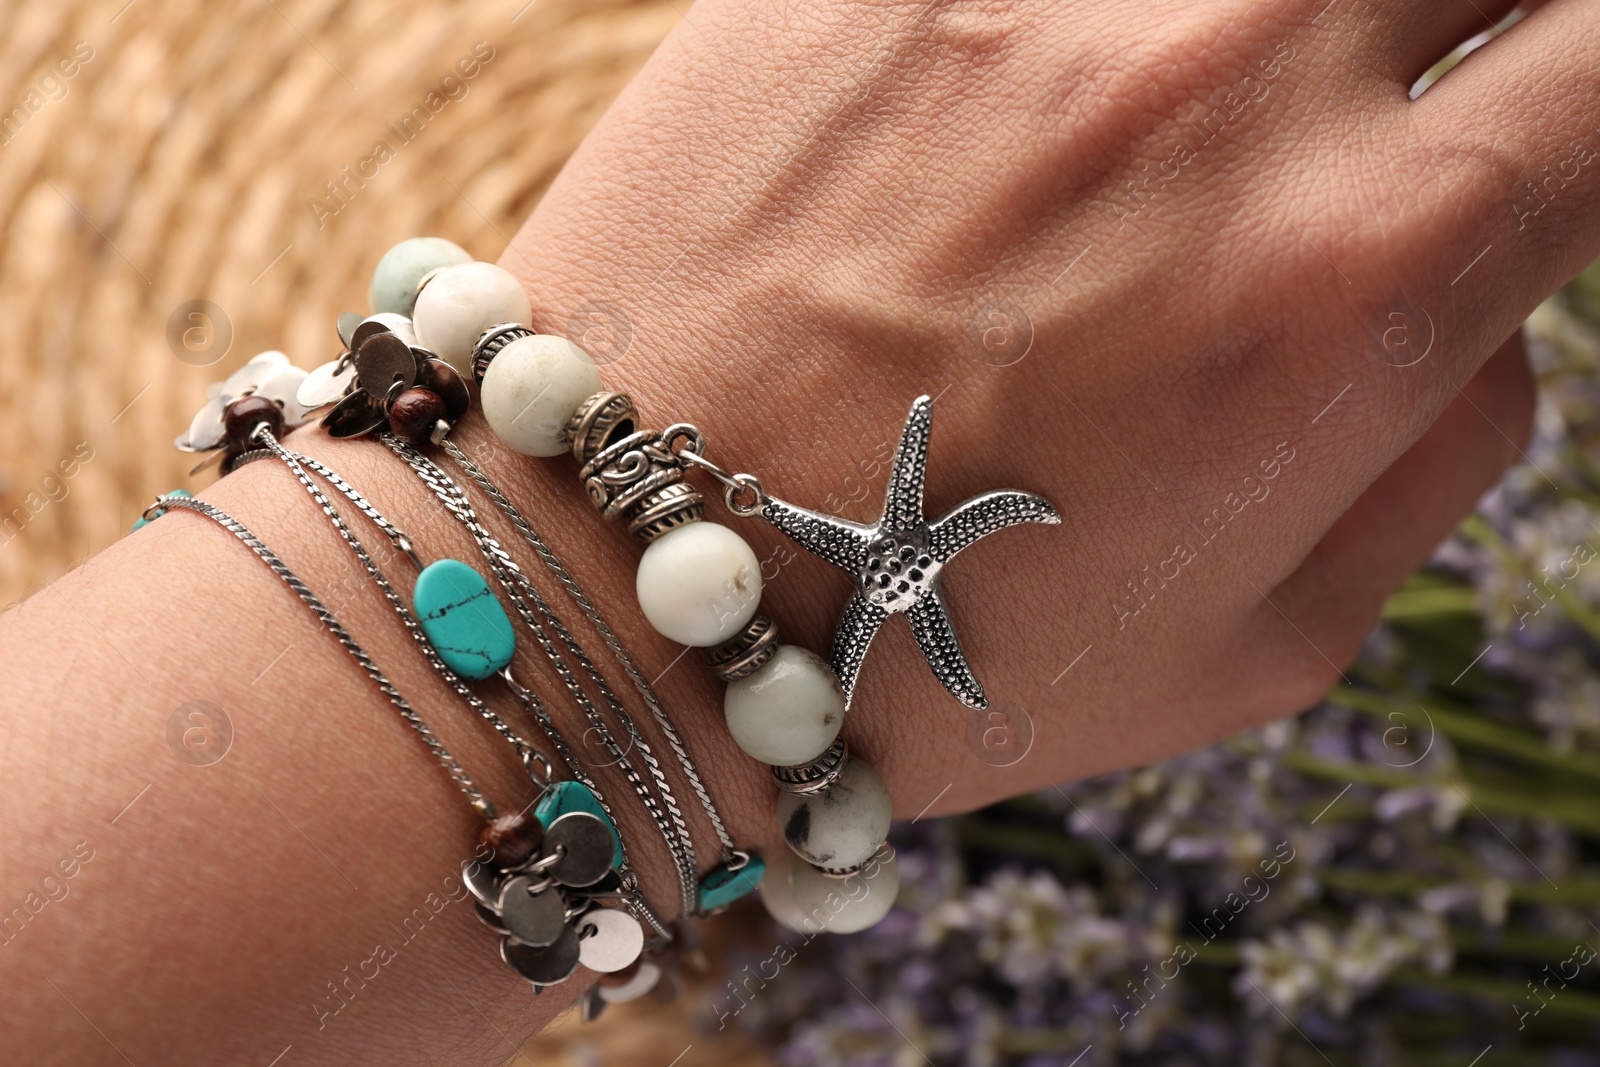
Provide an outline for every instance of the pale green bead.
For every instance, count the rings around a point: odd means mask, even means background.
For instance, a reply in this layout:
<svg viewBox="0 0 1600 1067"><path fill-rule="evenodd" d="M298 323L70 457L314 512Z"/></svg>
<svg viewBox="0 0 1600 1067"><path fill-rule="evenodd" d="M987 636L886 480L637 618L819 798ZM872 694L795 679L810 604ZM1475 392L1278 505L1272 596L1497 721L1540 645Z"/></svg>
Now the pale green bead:
<svg viewBox="0 0 1600 1067"><path fill-rule="evenodd" d="M480 404L491 429L506 445L525 456L552 457L569 451L565 431L575 410L589 397L603 388L598 368L580 347L557 335L522 336L505 345L489 364L481 383ZM419 308L418 329L426 325L443 330ZM442 275L439 281L449 283L451 275ZM435 349L424 332L423 343ZM469 360L464 373L471 373ZM494 321L509 321L502 316ZM445 358L455 362L447 352Z"/></svg>
<svg viewBox="0 0 1600 1067"><path fill-rule="evenodd" d="M819 867L844 868L870 859L887 838L891 820L891 800L886 786L875 770L857 757L850 756L835 781L819 793L803 796L783 791L777 801L777 817L786 841L800 858Z"/></svg>
<svg viewBox="0 0 1600 1067"><path fill-rule="evenodd" d="M434 269L472 262L472 255L451 241L436 237L419 237L402 241L388 250L378 262L370 287L370 303L374 313L388 312L409 315L416 286L422 277Z"/></svg>
<svg viewBox="0 0 1600 1067"><path fill-rule="evenodd" d="M762 590L761 567L752 549L737 533L723 526L702 520L675 528L652 541L641 557L636 576L636 591L642 611L654 628L671 640L700 648L722 643L739 632L756 612Z"/></svg>
<svg viewBox="0 0 1600 1067"><path fill-rule="evenodd" d="M863 870L844 879L828 878L791 853L774 854L759 890L761 899L768 913L783 926L803 934L858 932L879 922L895 904L900 882L897 857L892 847L886 844L864 863Z"/></svg>
<svg viewBox="0 0 1600 1067"><path fill-rule="evenodd" d="M804 915L799 928L808 931L818 929L835 934L850 934L869 928L884 918L895 903L900 883L897 856L892 847L885 844L866 862L862 871L843 879L831 878L805 863L796 863L792 871L790 888L795 909Z"/></svg>
<svg viewBox="0 0 1600 1067"><path fill-rule="evenodd" d="M788 766L809 763L830 748L838 734L845 714L845 697L832 667L815 654L799 646L781 645L769 661L753 674L728 684L724 697L725 719L734 740L747 755L772 766Z"/></svg>

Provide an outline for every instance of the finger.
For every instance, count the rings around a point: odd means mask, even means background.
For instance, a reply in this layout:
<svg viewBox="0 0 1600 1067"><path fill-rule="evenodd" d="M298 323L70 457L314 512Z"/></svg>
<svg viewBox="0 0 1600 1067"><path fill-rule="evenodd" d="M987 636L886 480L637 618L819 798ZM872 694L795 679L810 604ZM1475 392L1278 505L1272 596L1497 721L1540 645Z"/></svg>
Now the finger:
<svg viewBox="0 0 1600 1067"><path fill-rule="evenodd" d="M1519 260L1533 300L1577 272L1600 252L1600 129L1594 122L1595 105L1600 99L1600 64L1591 45L1600 31L1600 7L1586 0L1554 0L1476 52L1416 102L1414 111L1428 135L1452 160L1467 159L1472 179L1463 189L1466 210L1479 212L1503 238L1500 274Z"/></svg>
<svg viewBox="0 0 1600 1067"><path fill-rule="evenodd" d="M1372 5L1381 11L1369 24L1375 40L1374 59L1384 75L1408 90L1427 71L1461 45L1477 35L1492 31L1518 5L1517 0L1425 0L1421 3ZM1373 12L1367 11L1362 16L1370 19Z"/></svg>
<svg viewBox="0 0 1600 1067"><path fill-rule="evenodd" d="M1282 654L1277 670L1290 666L1284 681L1300 700L1317 698L1356 654L1386 598L1423 564L1509 464L1516 462L1531 426L1535 390L1520 330L1485 363L1431 428L1374 481L1319 542L1302 564L1269 595L1257 614L1261 646Z"/></svg>

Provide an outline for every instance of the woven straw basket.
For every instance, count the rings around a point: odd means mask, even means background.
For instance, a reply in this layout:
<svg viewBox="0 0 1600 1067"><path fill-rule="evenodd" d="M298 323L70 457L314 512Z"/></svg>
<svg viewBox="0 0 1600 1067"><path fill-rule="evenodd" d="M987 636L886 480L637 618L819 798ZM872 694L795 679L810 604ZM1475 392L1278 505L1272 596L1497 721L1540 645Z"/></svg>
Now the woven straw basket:
<svg viewBox="0 0 1600 1067"><path fill-rule="evenodd" d="M280 348L305 367L336 353L332 322L344 310L364 310L371 267L389 244L420 233L449 236L481 258L494 259L607 104L680 16L672 0L427 0L288 0L219 4L190 0L6 0L0 4L0 500L0 605L20 599L125 533L141 508L163 490L197 484L171 442L203 401L205 386L262 349ZM535 1062L662 1063L693 1041L692 1063L755 1062L750 1050L689 1032L688 1009L644 1003L616 1010L629 1024L580 1028L569 1016L527 1049ZM373 175L370 160L379 141L392 150Z"/></svg>

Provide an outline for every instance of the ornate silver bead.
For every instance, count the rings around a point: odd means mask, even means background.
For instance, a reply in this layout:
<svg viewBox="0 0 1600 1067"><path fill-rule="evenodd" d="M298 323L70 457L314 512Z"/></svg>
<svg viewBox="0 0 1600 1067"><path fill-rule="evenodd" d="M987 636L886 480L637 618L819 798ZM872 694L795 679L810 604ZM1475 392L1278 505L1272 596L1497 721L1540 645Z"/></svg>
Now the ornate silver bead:
<svg viewBox="0 0 1600 1067"><path fill-rule="evenodd" d="M807 796L819 793L831 786L839 777L846 763L848 749L844 737L836 739L826 752L808 764L785 767L776 766L771 769L781 789L794 795Z"/></svg>
<svg viewBox="0 0 1600 1067"><path fill-rule="evenodd" d="M690 483L682 481L661 487L634 508L630 515L629 533L648 544L672 529L701 520L704 512L702 495Z"/></svg>
<svg viewBox="0 0 1600 1067"><path fill-rule="evenodd" d="M618 440L634 433L638 428L639 415L633 401L626 394L608 391L594 394L585 400L573 414L566 431L574 457L582 464L589 462L601 451Z"/></svg>
<svg viewBox="0 0 1600 1067"><path fill-rule="evenodd" d="M490 363L506 345L519 338L534 335L535 331L528 327L518 323L502 323L490 327L481 334L474 346L471 361L474 380L481 384ZM424 277L423 284L436 272Z"/></svg>
<svg viewBox="0 0 1600 1067"><path fill-rule="evenodd" d="M608 522L628 518L630 534L647 543L676 528L703 518L703 496L684 477L683 462L658 432L637 429L639 416L631 400L622 393L596 393L581 405L569 425L573 454L583 462L579 477L591 502Z"/></svg>
<svg viewBox="0 0 1600 1067"><path fill-rule="evenodd" d="M832 879L848 879L864 871L870 860L842 867L813 867L816 871L824 877Z"/></svg>
<svg viewBox="0 0 1600 1067"><path fill-rule="evenodd" d="M707 649L704 654L709 668L715 676L725 682L732 682L751 675L771 660L778 647L778 633L776 625L767 616L755 615L741 632L723 643Z"/></svg>

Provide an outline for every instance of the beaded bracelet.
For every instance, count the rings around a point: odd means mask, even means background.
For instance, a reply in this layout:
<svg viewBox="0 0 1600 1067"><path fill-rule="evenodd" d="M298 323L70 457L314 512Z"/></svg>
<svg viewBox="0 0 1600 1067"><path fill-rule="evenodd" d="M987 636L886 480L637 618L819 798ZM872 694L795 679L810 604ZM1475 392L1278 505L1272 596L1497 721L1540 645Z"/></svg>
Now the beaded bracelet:
<svg viewBox="0 0 1600 1067"><path fill-rule="evenodd" d="M613 867L611 830L594 814L572 810L551 821L549 834L517 842L523 852L512 856L506 848L463 865L463 882L476 898L478 917L502 933L501 950L505 961L537 986L552 985L568 979L580 962L595 971L614 972L629 967L645 947L639 925L622 913L600 906L614 893L604 880ZM147 523L173 508L198 512L223 526L270 566L337 639L423 741L480 814L492 821L497 811L433 731L332 612L289 567L248 528L218 507L176 492L160 497L140 518ZM519 751L535 784L548 788L549 763L519 741Z"/></svg>
<svg viewBox="0 0 1600 1067"><path fill-rule="evenodd" d="M961 650L944 599L939 572L956 554L990 533L1021 523L1061 523L1051 503L1034 494L1002 489L971 499L930 522L921 499L934 402L924 395L913 403L893 459L884 509L877 523L866 525L808 510L770 496L755 475L727 472L706 457L703 435L691 424L677 424L659 433L643 430L634 403L622 393L605 392L595 363L573 342L531 330L531 308L514 277L488 263L464 263L466 252L432 237L399 244L380 261L372 291L393 294L384 312L410 315L419 342L478 383L484 415L501 442L526 455L550 457L571 451L591 501L607 520L629 519L629 531L647 545L635 580L641 608L651 625L673 641L704 648L710 668L729 685L723 706L730 731L742 750L772 767L781 791L776 812L787 843L803 865L784 862L784 877L763 888L769 910L791 925L826 905L832 931L859 929L878 921L892 903L898 876L892 854L881 855L892 811L887 789L872 767L849 754L839 732L869 645L889 615L904 613L928 663L947 690L969 708L986 708L988 700ZM703 498L683 477L692 465L721 482L728 510L741 517L758 515L807 550L851 574L858 584L836 633L829 663L796 646L780 645L772 620L756 614L761 591L759 566L748 544L730 529L703 520ZM840 898L830 879L886 877L875 892ZM425 435L437 443L449 432L441 417Z"/></svg>
<svg viewBox="0 0 1600 1067"><path fill-rule="evenodd" d="M312 374L289 367L282 353L264 353L209 392L210 400L177 444L187 451L214 450L202 468L221 455L224 470L272 454L287 464L381 588L436 671L513 745L523 743L460 680L482 680L497 672L572 769L574 781L551 783L534 810L494 821L482 844L491 858L513 857L499 874L485 867L467 884L480 899L479 917L503 934L502 956L537 987L565 979L579 961L604 975L584 1001L585 1016L592 1018L605 1003L646 992L662 973L661 964L684 953L667 949L669 938L684 942L688 927L665 927L639 893L608 806L535 694L518 684L506 665L515 647L510 625L478 575L458 560L440 560L425 569L407 537L332 470L277 443L274 434L304 421L310 411L341 395L327 421L341 434L374 407L391 429L405 428L404 413L420 395L438 418L406 430L409 437L439 439L469 406L465 388L446 365L415 344L408 318L382 313L340 324L342 338L363 355L358 362L350 352ZM634 661L565 567L502 492L452 442L447 452L509 517L594 625L640 691L720 838L723 865L696 884L692 842L650 748L594 665L513 561L476 519L463 491L440 468L390 435L385 439L473 534L481 552L568 689L652 816L679 868L685 914L706 914L726 905L760 868L760 860L735 847L683 743ZM537 846L543 824L578 822L566 808L595 810L615 841L617 896L661 936L647 947L654 962L625 966L632 924L593 910L566 910L581 943L575 955L570 937L547 945L537 909L506 910L511 875L540 872L509 866ZM414 616L306 472L313 471L353 503L419 571ZM602 695L644 762L672 817L666 818L525 600L523 591ZM565 844L557 839L545 844L544 868L557 876L531 885L533 897L573 873L555 860ZM462 613L449 611L471 601L482 625L461 628ZM581 887L591 902L608 895L600 885Z"/></svg>
<svg viewBox="0 0 1600 1067"><path fill-rule="evenodd" d="M868 526L805 509L771 496L755 475L729 472L707 458L704 437L691 423L644 431L632 400L604 389L594 362L571 341L531 330L531 304L515 277L439 238L404 241L382 257L372 281L372 316L341 315L342 355L293 382L283 378L285 359L260 357L219 389L178 447L221 451L226 470L243 454L236 426L260 418L274 434L331 404L321 423L334 437L356 437L387 429L390 444L470 530L514 606L537 635L545 603L533 593L536 615L521 598L522 575L477 521L463 493L417 447L437 444L483 489L566 586L634 680L721 838L723 863L690 892L694 847L671 799L665 819L654 799L672 797L664 776L642 747L656 797L629 767L628 779L662 830L679 871L686 914L711 912L761 885L763 901L780 921L846 932L876 923L892 904L899 875L886 841L891 809L887 788L870 765L849 753L840 732L868 646L890 614L905 613L928 662L946 689L970 708L986 707L986 697L960 649L943 597L939 571L959 552L990 532L1023 522L1058 524L1061 517L1043 497L1008 489L986 493L929 522L923 514L922 488L933 405L927 396L914 401L893 460L886 503L878 522ZM778 821L793 854L770 860L735 849L675 730L612 632L513 505L447 437L471 403L467 380L477 381L485 417L500 440L519 453L547 457L571 452L590 500L607 520L628 519L630 532L646 544L636 582L641 609L654 628L672 640L705 649L708 667L728 685L723 708L731 734L744 751L772 767L778 787ZM739 517L759 516L809 551L851 573L860 587L844 611L829 660L778 641L777 626L756 612L761 592L759 565L749 546L732 529L704 521L703 497L684 476L696 467L721 483L728 510ZM580 651L578 658L634 746L643 738ZM866 880L872 892L840 894L838 879ZM602 726L592 702L578 700L592 725Z"/></svg>
<svg viewBox="0 0 1600 1067"><path fill-rule="evenodd" d="M531 818L526 811L497 820L495 809L379 671L382 687L457 779L477 810L489 821L477 859L464 865L463 880L475 897L478 917L501 934L503 959L538 988L566 980L580 963L602 975L603 985L590 990L584 1001L585 1018L594 1018L606 1002L643 994L660 976L669 941L680 931L664 926L637 889L611 810L577 761L569 759L580 787L574 796L571 782L551 782L550 762L525 742L463 683L456 669L474 678L487 677L484 643L470 641L467 648L413 613L308 471L324 480L353 503L426 578L431 569L423 566L411 540L368 500L324 464L283 447L273 435L281 420L255 400L254 386L235 375L234 386L244 393L226 405L228 468L265 456L281 459L316 502L397 612L434 670L516 749L540 793ZM231 520L224 522L274 567L342 641L348 636L330 612L264 546ZM445 559L446 575L457 583L448 597L453 605L471 603L474 615L491 621L490 630L509 629L509 622L493 623L497 609L461 587L460 564ZM565 756L571 753L541 703L502 666L504 680ZM169 504L220 516L211 506L193 502L182 492L157 500L139 524L161 515ZM638 922L599 904L616 898L660 935L647 946ZM353 641L346 646L375 673L378 668ZM258 370L277 367L276 356L251 362ZM420 577L415 598L420 607L426 598ZM641 951L648 948L655 963L641 963ZM601 728L613 752L616 742Z"/></svg>

